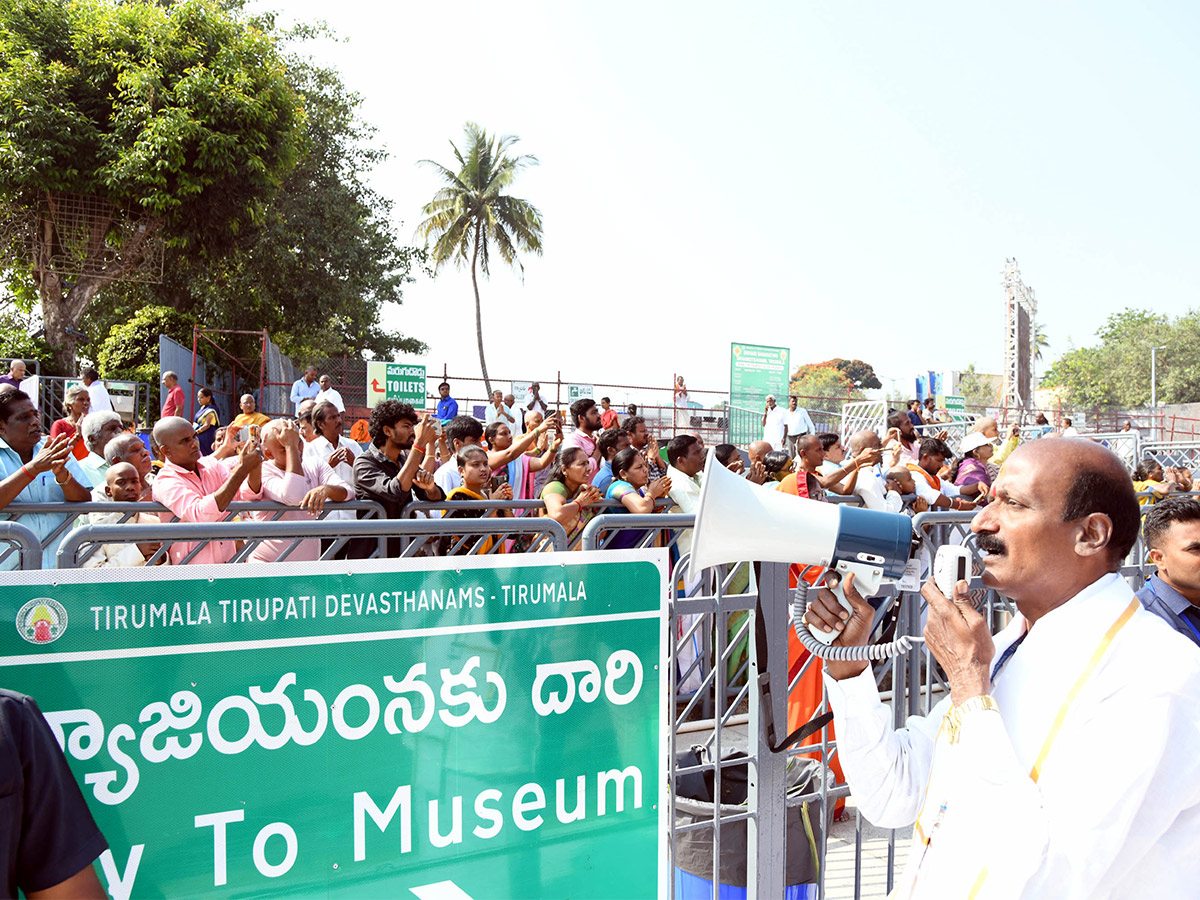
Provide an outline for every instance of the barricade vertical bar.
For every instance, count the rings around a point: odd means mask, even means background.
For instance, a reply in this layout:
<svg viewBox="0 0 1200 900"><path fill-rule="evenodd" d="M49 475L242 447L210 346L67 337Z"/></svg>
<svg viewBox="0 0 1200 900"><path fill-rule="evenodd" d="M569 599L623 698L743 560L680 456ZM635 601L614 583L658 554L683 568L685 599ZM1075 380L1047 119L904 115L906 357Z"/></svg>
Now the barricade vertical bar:
<svg viewBox="0 0 1200 900"><path fill-rule="evenodd" d="M16 522L6 521L0 521L0 539L15 546L20 559L18 568L22 570L37 570L42 568L42 545L35 533L26 526Z"/></svg>
<svg viewBox="0 0 1200 900"><path fill-rule="evenodd" d="M768 743L763 715L768 714L786 730L786 691L780 687L772 695L774 708L768 712L763 709L761 691L753 689L750 707L750 726L755 739L754 778L750 779L748 802L753 815L748 821L747 900L773 900L784 895L786 847L786 753L772 753ZM767 665L772 685L786 686L787 680L786 633L787 625L788 565L776 563L763 563L760 568L759 589L760 602L768 642ZM759 683L757 629L751 629L750 670L753 684Z"/></svg>

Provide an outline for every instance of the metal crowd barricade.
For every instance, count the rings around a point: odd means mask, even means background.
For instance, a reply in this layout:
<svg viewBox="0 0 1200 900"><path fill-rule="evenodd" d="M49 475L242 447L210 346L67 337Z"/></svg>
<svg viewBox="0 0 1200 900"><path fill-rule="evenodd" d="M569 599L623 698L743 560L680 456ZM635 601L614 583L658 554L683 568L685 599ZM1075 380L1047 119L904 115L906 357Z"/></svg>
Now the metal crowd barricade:
<svg viewBox="0 0 1200 900"><path fill-rule="evenodd" d="M42 546L35 533L27 527L16 522L8 521L0 521L0 543L11 547L0 557L0 561L13 551L20 553L20 570L35 570L41 568L42 558Z"/></svg>
<svg viewBox="0 0 1200 900"><path fill-rule="evenodd" d="M1143 458L1152 457L1164 466L1174 466L1195 469L1200 465L1200 442L1190 441L1174 441L1172 442L1142 442L1140 446L1140 455L1134 459L1134 465L1140 463Z"/></svg>
<svg viewBox="0 0 1200 900"><path fill-rule="evenodd" d="M397 536L491 535L496 529L492 523L475 519L420 521L397 519L364 519L349 521L343 520L190 523L84 525L67 535L57 551L58 568L74 568L78 566L80 550L88 545L114 542L131 543L153 541L167 545L176 541L195 542L221 540L306 539L325 537L373 537L377 539L377 555L386 556L386 538ZM544 536L553 550L568 550L567 534L556 521L544 519L518 519L506 524L506 530L514 534L532 534Z"/></svg>
<svg viewBox="0 0 1200 900"><path fill-rule="evenodd" d="M169 509L155 502L86 501L81 503L59 502L31 503L11 503L0 512L0 521L19 522L23 518L35 515L61 515L64 519L39 541L41 547L48 547L62 535L83 524L82 517L92 513L117 513L120 517L116 522L104 524L128 524L132 517L139 514L165 516L167 522L176 521ZM225 511L223 521L232 521L248 512L271 512L271 520L278 520L286 513L298 511L296 507L267 500L231 502ZM352 511L368 520L386 518L386 511L378 502L367 500L353 500L326 504L317 520L323 520L332 512L339 510ZM13 551L0 549L0 565L4 562ZM164 554L160 550L146 564L156 564ZM284 558L296 548L297 541L284 550ZM246 556L258 545L257 540L247 549ZM335 550L345 542L340 541Z"/></svg>
<svg viewBox="0 0 1200 900"><path fill-rule="evenodd" d="M439 518L447 511L484 510L511 510L519 517L535 517L542 516L546 507L545 502L539 499L520 499L522 500L445 501L420 501L407 504L402 515L407 519L424 517ZM590 508L598 510L610 509L615 511L625 509L619 500L603 500ZM579 532L570 543L569 549L588 548L583 546L583 532ZM663 510L671 506L670 501L664 498L656 501L656 509ZM456 517L456 521L464 520Z"/></svg>

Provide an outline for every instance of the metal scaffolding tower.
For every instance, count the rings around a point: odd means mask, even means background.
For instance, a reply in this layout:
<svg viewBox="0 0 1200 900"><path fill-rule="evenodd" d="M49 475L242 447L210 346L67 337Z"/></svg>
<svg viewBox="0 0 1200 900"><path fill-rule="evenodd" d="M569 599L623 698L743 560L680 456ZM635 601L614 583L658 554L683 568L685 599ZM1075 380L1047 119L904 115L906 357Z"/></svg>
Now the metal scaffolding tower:
<svg viewBox="0 0 1200 900"><path fill-rule="evenodd" d="M1036 314L1036 299L1034 290L1023 283L1016 258L1007 258L1002 273L1006 310L1006 336L1004 382L1002 396L1002 406L1007 409L1028 410L1032 407L1033 394Z"/></svg>

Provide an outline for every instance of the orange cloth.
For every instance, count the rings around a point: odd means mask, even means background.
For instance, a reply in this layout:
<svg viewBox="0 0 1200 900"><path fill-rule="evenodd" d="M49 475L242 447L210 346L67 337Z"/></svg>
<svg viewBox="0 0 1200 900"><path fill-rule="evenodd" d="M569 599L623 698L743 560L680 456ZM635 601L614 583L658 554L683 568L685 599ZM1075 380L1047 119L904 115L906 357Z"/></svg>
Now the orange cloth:
<svg viewBox="0 0 1200 900"><path fill-rule="evenodd" d="M364 419L359 419L352 425L349 436L351 440L361 443L366 443L371 441L368 426L368 420Z"/></svg>
<svg viewBox="0 0 1200 900"><path fill-rule="evenodd" d="M823 664L815 660L788 696L786 733L790 733L814 718L823 701ZM788 682L789 685L812 655L801 645L789 618L788 639ZM795 474L789 474L780 484L779 491L799 496L800 487ZM802 577L811 586L816 584L825 570L821 566L810 566ZM789 571L789 588L794 590L804 568L803 564L791 564ZM839 782L846 782L838 756L834 755L829 764ZM801 742L801 746L820 745L820 732ZM839 815L846 805L843 798L835 802L834 815ZM837 739L832 721L827 727L830 741ZM804 497L808 492L808 477L804 481ZM820 754L819 752L804 755L819 759Z"/></svg>
<svg viewBox="0 0 1200 900"><path fill-rule="evenodd" d="M82 460L88 457L89 451L85 444L81 433L64 418L54 421L50 433L50 440L63 434L74 435L74 440L71 446L71 453L76 460Z"/></svg>

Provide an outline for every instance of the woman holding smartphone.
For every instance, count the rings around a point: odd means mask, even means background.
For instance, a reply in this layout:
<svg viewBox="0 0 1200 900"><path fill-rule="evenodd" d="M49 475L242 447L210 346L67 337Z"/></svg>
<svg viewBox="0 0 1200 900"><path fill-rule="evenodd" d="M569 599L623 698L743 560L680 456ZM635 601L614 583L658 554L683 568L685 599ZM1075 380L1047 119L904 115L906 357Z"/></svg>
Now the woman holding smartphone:
<svg viewBox="0 0 1200 900"><path fill-rule="evenodd" d="M621 501L621 507L610 511L614 513L646 514L654 512L656 501L669 493L672 479L664 477L650 481L648 464L642 454L631 448L617 452L612 461L614 479L607 491L606 499ZM620 531L608 545L607 549L625 549L637 546L645 532L639 531Z"/></svg>
<svg viewBox="0 0 1200 900"><path fill-rule="evenodd" d="M541 471L552 465L556 453L562 440L556 437L547 440L545 448L541 454L535 455L529 452L522 454L507 464L491 470L497 485L506 484L511 487L513 500L532 499L533 474ZM489 451L501 451L509 449L513 443L512 430L506 422L495 422L485 428L485 437ZM521 511L517 514L525 514Z"/></svg>
<svg viewBox="0 0 1200 900"><path fill-rule="evenodd" d="M591 474L587 455L582 448L571 446L559 451L547 482L542 491L541 499L546 503L545 515L559 522L567 532L568 539L573 543L595 512L595 506L602 498L601 493L589 483Z"/></svg>

